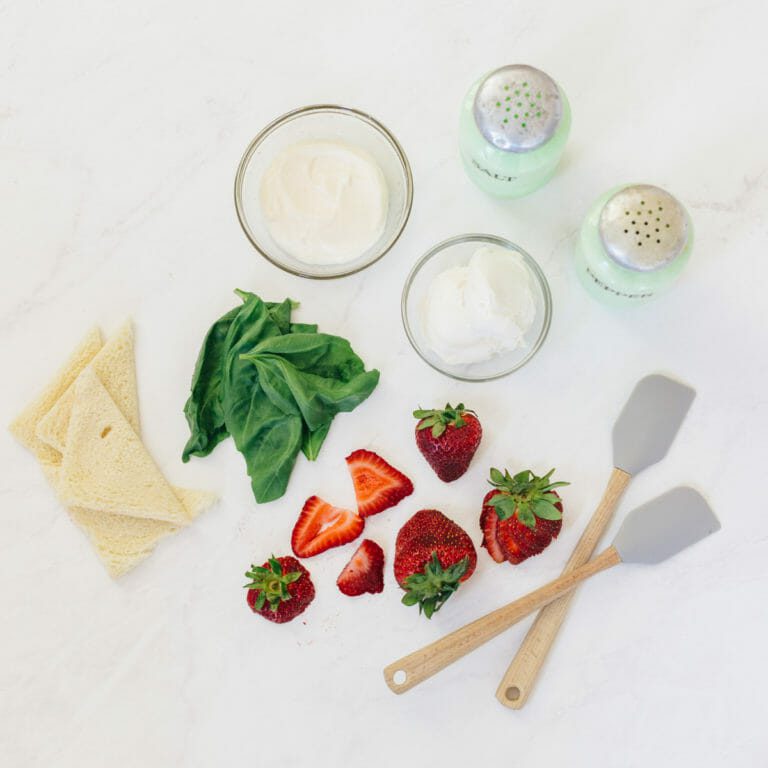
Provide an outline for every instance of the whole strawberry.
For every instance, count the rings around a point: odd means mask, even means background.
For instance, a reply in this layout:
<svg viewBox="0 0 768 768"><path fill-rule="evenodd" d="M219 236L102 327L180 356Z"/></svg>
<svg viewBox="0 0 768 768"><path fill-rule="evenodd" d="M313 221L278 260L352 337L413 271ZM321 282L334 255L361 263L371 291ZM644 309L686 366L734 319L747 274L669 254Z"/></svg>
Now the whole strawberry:
<svg viewBox="0 0 768 768"><path fill-rule="evenodd" d="M399 531L396 541L394 564L394 572L397 582L406 592L401 601L406 605L418 605L420 610L429 619L474 571L477 563L477 554L469 535L458 525L437 510L429 509L419 511L410 518Z"/></svg>
<svg viewBox="0 0 768 768"><path fill-rule="evenodd" d="M290 621L303 612L315 597L315 590L308 571L294 557L286 556L277 558L273 556L260 567L251 566L250 570L244 575L252 581L244 587L248 588L247 601L252 610L267 619L276 623L284 623Z"/></svg>
<svg viewBox="0 0 768 768"><path fill-rule="evenodd" d="M455 409L448 403L443 410L415 410L412 415L419 420L416 426L416 441L419 449L441 480L450 482L465 474L482 438L481 425L474 411L467 410L462 402Z"/></svg>
<svg viewBox="0 0 768 768"><path fill-rule="evenodd" d="M542 552L559 533L562 525L562 505L559 495L554 489L569 484L565 482L551 482L552 470L542 477L536 476L528 469L511 476L507 470L503 473L493 468L490 481L493 489L487 493L483 501L480 523L483 534L483 545L496 562L508 561L515 565Z"/></svg>

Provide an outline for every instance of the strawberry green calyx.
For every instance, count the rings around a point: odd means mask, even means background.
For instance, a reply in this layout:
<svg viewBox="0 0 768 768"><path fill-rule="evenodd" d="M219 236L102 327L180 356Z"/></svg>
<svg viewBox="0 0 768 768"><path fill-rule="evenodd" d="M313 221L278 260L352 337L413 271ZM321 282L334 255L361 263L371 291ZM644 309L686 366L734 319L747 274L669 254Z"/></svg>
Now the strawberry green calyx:
<svg viewBox="0 0 768 768"><path fill-rule="evenodd" d="M406 592L402 599L402 603L409 606L418 605L420 613L424 613L428 619L436 612L460 586L460 580L466 572L469 565L469 557L465 556L454 564L444 569L438 558L437 553L433 551L431 558L425 565L422 573L417 573L407 577L403 585Z"/></svg>
<svg viewBox="0 0 768 768"><path fill-rule="evenodd" d="M252 566L245 576L252 581L244 585L246 589L258 591L253 610L260 610L268 603L271 611L276 612L280 604L292 598L288 590L288 585L299 580L303 574L297 571L284 573L281 563L273 556L268 560L269 568Z"/></svg>
<svg viewBox="0 0 768 768"><path fill-rule="evenodd" d="M413 416L421 421L417 428L420 431L431 427L433 437L438 438L444 433L448 425L452 425L457 429L465 426L467 422L462 418L465 413L476 415L474 411L465 408L463 402L454 408L448 402L443 410L426 410L418 409L413 412Z"/></svg>
<svg viewBox="0 0 768 768"><path fill-rule="evenodd" d="M500 519L504 520L516 514L519 521L531 529L536 528L536 519L553 520L562 520L562 511L556 507L560 501L559 496L554 492L555 488L570 485L566 482L549 482L555 470L551 469L544 477L537 476L530 470L523 470L512 477L506 469L504 473L493 467L490 472L490 484L500 491L487 502L495 509Z"/></svg>

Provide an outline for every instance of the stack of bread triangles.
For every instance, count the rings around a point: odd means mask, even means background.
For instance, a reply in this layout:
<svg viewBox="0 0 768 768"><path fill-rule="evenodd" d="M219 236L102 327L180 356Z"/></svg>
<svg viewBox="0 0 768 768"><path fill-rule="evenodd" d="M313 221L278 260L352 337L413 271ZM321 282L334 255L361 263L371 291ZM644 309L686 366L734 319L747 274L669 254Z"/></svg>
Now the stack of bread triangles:
<svg viewBox="0 0 768 768"><path fill-rule="evenodd" d="M97 328L91 331L72 354L66 364L37 398L30 403L11 425L11 430L18 440L35 454L46 476L65 505L73 521L86 533L109 573L115 578L123 575L152 553L158 541L189 523L216 500L212 494L174 487L169 484L145 448L139 436L139 411L131 324L127 323L104 344Z"/></svg>

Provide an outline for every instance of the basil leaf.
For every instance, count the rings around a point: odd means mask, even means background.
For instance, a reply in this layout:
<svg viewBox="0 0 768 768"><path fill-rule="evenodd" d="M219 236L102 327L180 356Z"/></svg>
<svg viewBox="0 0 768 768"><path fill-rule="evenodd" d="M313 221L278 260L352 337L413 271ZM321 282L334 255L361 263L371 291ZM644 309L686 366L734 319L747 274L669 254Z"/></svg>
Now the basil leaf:
<svg viewBox="0 0 768 768"><path fill-rule="evenodd" d="M288 298L279 304L270 302L265 303L268 312L271 318L278 327L281 334L285 334L290 333L291 325L290 321L292 309L299 305Z"/></svg>
<svg viewBox="0 0 768 768"><path fill-rule="evenodd" d="M363 362L353 351L348 341L340 337L317 333L317 325L291 323L291 313L296 304L288 299L280 303L266 303L253 293L235 291L244 303L218 320L206 337L198 359L192 384L192 392L185 408L191 434L183 455L207 455L226 435L231 435L238 450L243 454L257 502L269 501L283 496L299 450L310 460L316 459L336 413L351 410L368 397L378 383L379 371L365 371Z"/></svg>
<svg viewBox="0 0 768 768"><path fill-rule="evenodd" d="M182 460L187 463L191 455L203 457L211 453L218 443L228 436L221 400L221 384L223 364L227 349L226 340L232 321L241 308L236 307L217 320L207 333L197 359L191 383L191 393L184 407L184 411L190 430L190 435L182 454Z"/></svg>
<svg viewBox="0 0 768 768"><path fill-rule="evenodd" d="M327 435L331 425L331 421L329 423L313 431L306 429L303 437L301 450L309 461L313 461L318 457L320 449Z"/></svg>
<svg viewBox="0 0 768 768"><path fill-rule="evenodd" d="M302 424L299 415L287 415L273 404L260 385L256 368L242 357L242 353L257 344L261 339L280 335L280 329L263 301L251 293L232 322L227 339L228 350L225 361L222 383L223 405L226 424L238 450L244 457L256 500L260 503L271 501L283 495L302 442Z"/></svg>

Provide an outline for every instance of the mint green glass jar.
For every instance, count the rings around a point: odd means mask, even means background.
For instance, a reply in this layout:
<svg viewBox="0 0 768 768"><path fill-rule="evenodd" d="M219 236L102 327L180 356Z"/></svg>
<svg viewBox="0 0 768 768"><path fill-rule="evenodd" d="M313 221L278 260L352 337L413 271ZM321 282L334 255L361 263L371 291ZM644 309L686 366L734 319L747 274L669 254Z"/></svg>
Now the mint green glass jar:
<svg viewBox="0 0 768 768"><path fill-rule="evenodd" d="M528 194L546 183L553 175L562 156L570 129L571 115L569 103L562 89L544 72L526 65L509 65L489 73L474 84L465 97L461 110L459 139L460 151L467 174L484 191L497 197L512 198Z"/></svg>
<svg viewBox="0 0 768 768"><path fill-rule="evenodd" d="M689 259L693 243L693 227L688 213L679 201L663 189L651 185L635 184L618 187L601 196L591 208L581 228L576 250L576 268L580 279L590 293L605 302L618 305L637 304L648 300L671 286Z"/></svg>

